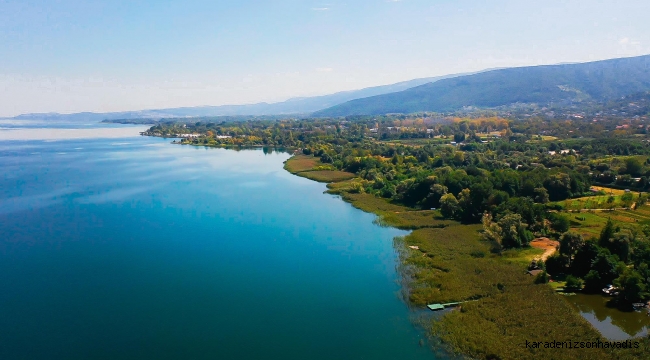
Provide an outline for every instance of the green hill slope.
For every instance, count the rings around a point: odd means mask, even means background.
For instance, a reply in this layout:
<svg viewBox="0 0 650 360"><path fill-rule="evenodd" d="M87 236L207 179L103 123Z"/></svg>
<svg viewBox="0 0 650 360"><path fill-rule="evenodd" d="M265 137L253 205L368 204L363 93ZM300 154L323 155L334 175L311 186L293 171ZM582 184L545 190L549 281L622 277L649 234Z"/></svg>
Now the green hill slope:
<svg viewBox="0 0 650 360"><path fill-rule="evenodd" d="M650 55L631 58L625 58L578 64L527 67L496 70L478 74L443 80L394 93L354 100L314 113L314 116L325 117L355 115L370 115L392 113L409 113L423 111L451 111L470 106L486 108L519 103L535 103L539 104L558 103L586 100L610 100L626 95L650 90Z"/></svg>

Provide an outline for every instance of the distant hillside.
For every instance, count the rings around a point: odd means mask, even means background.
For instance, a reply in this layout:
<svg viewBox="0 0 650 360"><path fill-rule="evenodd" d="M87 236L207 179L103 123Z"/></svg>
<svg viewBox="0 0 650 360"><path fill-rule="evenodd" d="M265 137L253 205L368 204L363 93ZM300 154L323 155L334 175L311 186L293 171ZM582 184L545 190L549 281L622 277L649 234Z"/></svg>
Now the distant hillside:
<svg viewBox="0 0 650 360"><path fill-rule="evenodd" d="M235 115L233 116L208 116L188 117L154 118L156 119L148 118L116 119L108 119L102 120L103 123L124 124L156 125L162 123L182 123L193 124L198 122L205 123L222 123L248 121L275 121L285 119L288 115L262 115L258 116L242 115Z"/></svg>
<svg viewBox="0 0 650 360"><path fill-rule="evenodd" d="M596 109L605 112L610 112L615 111L621 115L634 116L650 116L650 92L643 92L626 96L623 98L612 101L603 105L602 109Z"/></svg>
<svg viewBox="0 0 650 360"><path fill-rule="evenodd" d="M409 113L423 111L435 111L440 112L457 110L467 106L486 108L519 103L553 104L587 100L603 101L615 99L626 95L650 90L650 55L640 57L616 59L587 63L515 68L496 70L465 76L442 80L395 93L354 100L314 113L314 116L326 117L356 115L371 115L391 113Z"/></svg>
<svg viewBox="0 0 650 360"><path fill-rule="evenodd" d="M329 95L289 99L283 102L269 104L263 103L244 105L232 105L174 108L105 113L93 113L89 112L69 114L47 113L26 114L17 116L13 119L35 119L81 121L122 120L137 119L156 119L182 117L244 116L280 115L291 114L307 114L346 102L351 100L401 91L424 84L468 74L457 74L437 77L423 78L387 85L367 88L359 90L341 92Z"/></svg>

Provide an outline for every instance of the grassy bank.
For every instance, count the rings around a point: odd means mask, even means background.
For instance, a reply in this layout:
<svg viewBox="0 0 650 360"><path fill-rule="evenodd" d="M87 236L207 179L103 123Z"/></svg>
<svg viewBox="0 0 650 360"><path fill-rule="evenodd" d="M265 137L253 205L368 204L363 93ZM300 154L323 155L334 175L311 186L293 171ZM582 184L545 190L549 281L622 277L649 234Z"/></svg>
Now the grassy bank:
<svg viewBox="0 0 650 360"><path fill-rule="evenodd" d="M449 347L452 351L480 359L641 359L650 351L648 338L643 340L639 349L585 349L527 348L526 341L592 342L598 340L605 341L596 330L547 285L535 285L533 277L526 274L526 266L538 249L510 250L501 254L492 254L490 245L481 240L479 232L481 225L466 225L443 219L437 211L417 211L368 194L348 192L353 188L354 181L340 181L328 185L329 191L337 194L357 208L378 215L378 223L414 231L404 239L405 250L401 252L401 260L410 278L408 293L410 302L419 307L427 304L474 300L428 324L430 333ZM285 169L300 175L322 165L314 158L296 157L286 162Z"/></svg>
<svg viewBox="0 0 650 360"><path fill-rule="evenodd" d="M296 155L285 162L284 168L288 171L296 175L310 179L315 181L328 183L335 182L339 182L351 179L355 177L355 175L351 173L336 170L328 164L324 164L318 159L310 156Z"/></svg>

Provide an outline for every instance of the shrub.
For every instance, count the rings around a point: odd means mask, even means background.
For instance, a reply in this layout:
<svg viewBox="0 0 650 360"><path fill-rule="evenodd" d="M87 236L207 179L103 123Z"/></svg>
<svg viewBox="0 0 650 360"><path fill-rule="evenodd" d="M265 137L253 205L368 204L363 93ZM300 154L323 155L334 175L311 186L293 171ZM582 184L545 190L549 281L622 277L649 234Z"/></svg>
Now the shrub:
<svg viewBox="0 0 650 360"><path fill-rule="evenodd" d="M565 287L569 289L581 289L583 284L582 280L571 275L568 275L566 279L566 283Z"/></svg>
<svg viewBox="0 0 650 360"><path fill-rule="evenodd" d="M538 284L545 284L549 282L549 276L547 272L545 271L540 272L535 278L535 283Z"/></svg>

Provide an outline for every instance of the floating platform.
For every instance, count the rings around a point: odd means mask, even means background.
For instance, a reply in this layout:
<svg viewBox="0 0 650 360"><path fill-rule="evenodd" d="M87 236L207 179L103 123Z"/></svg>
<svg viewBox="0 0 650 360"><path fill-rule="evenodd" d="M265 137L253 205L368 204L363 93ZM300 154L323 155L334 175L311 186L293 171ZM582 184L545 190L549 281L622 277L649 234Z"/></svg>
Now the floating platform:
<svg viewBox="0 0 650 360"><path fill-rule="evenodd" d="M455 307L465 302L452 302L454 303L436 304L430 304L426 307L433 311L436 311L443 310L446 308L451 307ZM477 300L472 300L475 301Z"/></svg>
<svg viewBox="0 0 650 360"><path fill-rule="evenodd" d="M441 304L430 304L426 306L431 310L434 311L444 310L445 307Z"/></svg>

